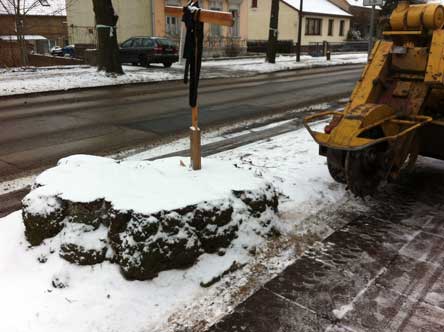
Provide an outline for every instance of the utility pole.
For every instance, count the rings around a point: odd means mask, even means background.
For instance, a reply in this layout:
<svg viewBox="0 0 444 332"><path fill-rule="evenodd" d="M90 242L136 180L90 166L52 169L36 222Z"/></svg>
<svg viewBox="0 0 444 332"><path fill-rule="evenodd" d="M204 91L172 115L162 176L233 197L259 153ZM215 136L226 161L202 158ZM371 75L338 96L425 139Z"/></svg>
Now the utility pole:
<svg viewBox="0 0 444 332"><path fill-rule="evenodd" d="M303 0L300 0L299 18L298 27L298 36L296 54L296 61L299 62L300 62L301 51L302 35L303 8Z"/></svg>
<svg viewBox="0 0 444 332"><path fill-rule="evenodd" d="M280 0L272 0L271 9L270 22L269 31L269 35L267 49L267 54L266 58L267 62L271 63L275 63L276 53L276 47L278 36L278 31L279 9L279 4Z"/></svg>
<svg viewBox="0 0 444 332"><path fill-rule="evenodd" d="M373 47L373 39L375 27L374 21L375 13L375 5L373 1L372 9L371 9L370 28L370 34L368 42L368 57L370 58Z"/></svg>

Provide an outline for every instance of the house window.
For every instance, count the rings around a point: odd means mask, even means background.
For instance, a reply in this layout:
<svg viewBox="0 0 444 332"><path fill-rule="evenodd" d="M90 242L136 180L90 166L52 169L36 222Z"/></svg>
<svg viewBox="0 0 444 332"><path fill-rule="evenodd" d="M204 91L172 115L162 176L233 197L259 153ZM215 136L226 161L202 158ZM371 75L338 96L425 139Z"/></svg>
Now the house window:
<svg viewBox="0 0 444 332"><path fill-rule="evenodd" d="M214 37L218 37L221 36L221 27L220 25L212 24L210 26L210 35ZM211 6L210 10L218 11L222 10L220 8L212 7Z"/></svg>
<svg viewBox="0 0 444 332"><path fill-rule="evenodd" d="M174 17L167 16L166 19L166 34L174 36L179 35L180 31L180 23L178 18Z"/></svg>
<svg viewBox="0 0 444 332"><path fill-rule="evenodd" d="M340 27L339 34L340 36L344 36L345 25L345 21L343 20L341 20L340 23Z"/></svg>
<svg viewBox="0 0 444 332"><path fill-rule="evenodd" d="M322 19L312 18L306 18L306 25L305 34L308 35L321 35L321 33Z"/></svg>
<svg viewBox="0 0 444 332"><path fill-rule="evenodd" d="M232 27L230 28L230 32L232 37L239 37L240 33L239 24L239 10L237 9L231 9L230 11L232 14L234 19L234 23Z"/></svg>
<svg viewBox="0 0 444 332"><path fill-rule="evenodd" d="M328 36L333 36L333 35L334 20L333 19L329 19L328 24Z"/></svg>
<svg viewBox="0 0 444 332"><path fill-rule="evenodd" d="M257 8L258 4L257 2L259 1L255 0L252 0L251 4L251 8Z"/></svg>

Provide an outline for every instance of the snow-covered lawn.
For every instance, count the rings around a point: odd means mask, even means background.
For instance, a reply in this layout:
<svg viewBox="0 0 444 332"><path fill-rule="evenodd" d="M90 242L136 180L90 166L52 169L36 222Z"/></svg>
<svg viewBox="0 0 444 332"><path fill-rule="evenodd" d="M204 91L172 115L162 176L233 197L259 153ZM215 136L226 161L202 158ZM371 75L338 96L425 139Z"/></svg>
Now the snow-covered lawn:
<svg viewBox="0 0 444 332"><path fill-rule="evenodd" d="M0 69L0 96L48 91L67 90L71 89L136 83L178 80L183 78L183 66L177 63L167 69L160 66L154 66L147 68L132 66L124 66L125 76L111 77L97 72L95 67L85 66L74 66L56 67ZM212 61L205 61L203 64L202 77L206 78L227 77L233 77L288 70L349 64L362 64L367 62L367 54L360 53L332 55L332 61L326 61L325 57L319 57L303 56L301 63L295 63L295 56L278 56L276 64L267 64L263 58L254 58Z"/></svg>
<svg viewBox="0 0 444 332"><path fill-rule="evenodd" d="M0 220L0 310L1 314L0 331L17 332L118 332L169 331L177 324L201 321L212 321L225 312L239 300L257 287L252 278L263 280L282 270L296 258L294 245L280 250L280 244L295 238L302 239L305 234L316 235L320 238L331 232L331 226L320 222L306 221L308 217L335 203L349 200L342 186L335 183L329 176L324 159L318 156L318 148L304 129L289 133L216 155L211 158L228 161L252 172L258 177L272 182L282 194L279 217L276 221L283 236L269 241L246 234L240 234L238 243L253 241L257 247L255 255L234 244L223 256L205 254L200 257L198 263L190 269L163 272L152 281L126 281L120 274L117 266L107 262L91 267L74 266L63 260L55 253L44 263L38 262L52 250L51 245L30 248L24 236L24 229L20 210ZM234 262L248 263L243 269L225 277L219 282L208 288L201 288L200 282L215 277ZM63 288L53 288L53 280L64 280L69 287ZM266 266L263 270L258 270L256 265Z"/></svg>

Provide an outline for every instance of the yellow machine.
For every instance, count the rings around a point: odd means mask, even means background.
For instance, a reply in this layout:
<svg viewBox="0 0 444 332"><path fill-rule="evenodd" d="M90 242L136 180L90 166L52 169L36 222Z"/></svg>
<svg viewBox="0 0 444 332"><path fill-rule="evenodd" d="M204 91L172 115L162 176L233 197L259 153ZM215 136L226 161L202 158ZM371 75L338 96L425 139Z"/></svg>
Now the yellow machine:
<svg viewBox="0 0 444 332"><path fill-rule="evenodd" d="M392 14L390 20L390 29L384 32L384 40L378 41L375 45L368 63L351 96L350 101L343 112L325 112L305 118L305 125L314 139L320 146L320 154L327 157L327 163L330 173L335 180L347 184L349 190L361 197L373 193L380 185L397 177L402 169L413 166L418 155L444 159L444 7L439 4L430 4L410 5L408 1L401 1ZM334 118L323 132L312 130L313 122L323 119L329 116Z"/></svg>

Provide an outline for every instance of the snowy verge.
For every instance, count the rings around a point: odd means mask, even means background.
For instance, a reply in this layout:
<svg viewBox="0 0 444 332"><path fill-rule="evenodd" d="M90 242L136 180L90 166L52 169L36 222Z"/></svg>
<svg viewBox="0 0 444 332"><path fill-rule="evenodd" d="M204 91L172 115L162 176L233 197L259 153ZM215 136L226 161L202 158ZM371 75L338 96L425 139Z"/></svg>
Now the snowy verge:
<svg viewBox="0 0 444 332"><path fill-rule="evenodd" d="M153 161L118 161L108 158L83 155L77 155L60 160L57 166L46 171L38 176L32 190L23 200L23 217L26 239L34 246L61 233L60 256L69 262L81 265L93 265L103 263L105 259L118 263L124 276L128 279L145 280L154 278L162 271L193 266L202 253L214 253L228 247L241 231L253 231L260 236L268 236L273 230L273 223L278 204L277 194L272 184L254 176L253 172L240 169L229 163L212 159L204 160L204 168L200 171L192 171L179 156Z"/></svg>
<svg viewBox="0 0 444 332"><path fill-rule="evenodd" d="M0 96L34 93L52 91L60 91L74 89L140 83L145 83L183 79L183 67L177 63L170 69L153 66L148 68L131 66L124 66L125 75L117 76L111 76L97 71L95 67L81 66L27 68L0 69ZM297 63L294 56L278 56L275 64L266 63L264 58L236 59L217 61L203 61L201 78L222 78L246 76L270 72L342 65L363 64L367 63L367 54L363 53L335 54L329 62L325 57L302 56L301 62Z"/></svg>

